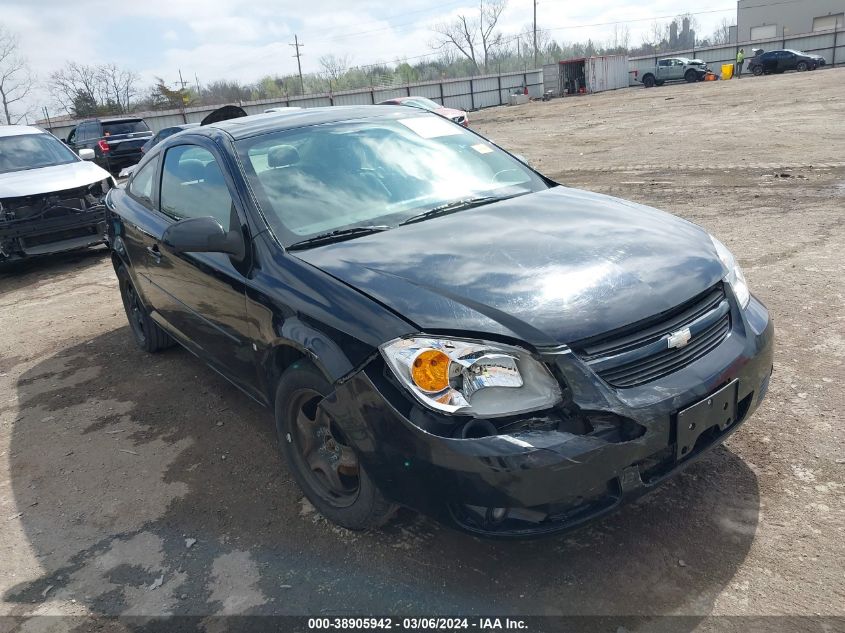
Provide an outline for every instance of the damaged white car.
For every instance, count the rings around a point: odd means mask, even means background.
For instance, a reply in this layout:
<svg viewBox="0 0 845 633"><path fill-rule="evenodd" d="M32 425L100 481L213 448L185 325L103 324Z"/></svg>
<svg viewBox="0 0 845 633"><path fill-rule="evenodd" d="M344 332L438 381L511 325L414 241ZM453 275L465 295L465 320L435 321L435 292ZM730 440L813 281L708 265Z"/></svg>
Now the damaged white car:
<svg viewBox="0 0 845 633"><path fill-rule="evenodd" d="M0 125L0 265L23 258L77 249L102 244L105 213L103 200L107 191L116 184L110 174L92 162L93 151L83 149L78 156L54 136L39 128L20 125Z"/></svg>

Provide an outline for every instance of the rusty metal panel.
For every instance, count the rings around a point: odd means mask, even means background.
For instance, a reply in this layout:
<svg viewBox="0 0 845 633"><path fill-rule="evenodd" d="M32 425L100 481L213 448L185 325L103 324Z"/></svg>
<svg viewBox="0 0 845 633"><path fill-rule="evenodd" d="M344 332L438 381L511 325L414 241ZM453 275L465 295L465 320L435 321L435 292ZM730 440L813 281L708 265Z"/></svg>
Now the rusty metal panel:
<svg viewBox="0 0 845 633"><path fill-rule="evenodd" d="M585 62L585 72L587 84L587 91L593 93L622 88L629 86L629 64L627 56L621 55L607 55L587 58Z"/></svg>

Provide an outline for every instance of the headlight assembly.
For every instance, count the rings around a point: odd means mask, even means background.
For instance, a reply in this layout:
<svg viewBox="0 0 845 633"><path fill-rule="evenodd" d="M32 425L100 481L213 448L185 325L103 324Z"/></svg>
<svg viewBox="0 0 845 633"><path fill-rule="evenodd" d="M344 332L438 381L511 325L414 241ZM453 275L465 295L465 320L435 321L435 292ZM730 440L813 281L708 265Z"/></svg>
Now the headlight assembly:
<svg viewBox="0 0 845 633"><path fill-rule="evenodd" d="M420 336L393 340L380 347L381 352L397 379L425 406L443 413L487 417L499 417L548 408L561 401L561 392L557 382L545 366L533 358L526 350L496 343Z"/></svg>
<svg viewBox="0 0 845 633"><path fill-rule="evenodd" d="M743 273L731 252L717 239L713 235L709 235L715 247L719 258L725 268L726 273L723 280L730 284L739 303L741 308L745 309L748 305L750 301L750 291Z"/></svg>

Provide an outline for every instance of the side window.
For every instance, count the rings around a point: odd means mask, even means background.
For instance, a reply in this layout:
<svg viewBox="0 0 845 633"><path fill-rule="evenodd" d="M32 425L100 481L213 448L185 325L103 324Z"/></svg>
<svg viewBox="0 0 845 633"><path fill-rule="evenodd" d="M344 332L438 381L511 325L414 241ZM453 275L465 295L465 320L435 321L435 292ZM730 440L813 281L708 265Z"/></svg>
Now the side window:
<svg viewBox="0 0 845 633"><path fill-rule="evenodd" d="M134 176L129 184L128 190L131 195L147 206L152 206L152 197L154 178L158 161L157 159L152 159L137 173Z"/></svg>
<svg viewBox="0 0 845 633"><path fill-rule="evenodd" d="M658 66L661 67L665 67L670 65L670 64L669 60L661 60L658 62Z"/></svg>
<svg viewBox="0 0 845 633"><path fill-rule="evenodd" d="M218 220L225 230L229 230L232 224L233 204L220 167L213 154L202 147L191 145L179 145L168 149L165 155L161 181L160 200L161 211L174 219L211 216Z"/></svg>
<svg viewBox="0 0 845 633"><path fill-rule="evenodd" d="M69 133L67 137L66 141L68 144L72 144L76 141L77 129L79 128L73 128Z"/></svg>
<svg viewBox="0 0 845 633"><path fill-rule="evenodd" d="M79 141L82 142L89 141L93 139L97 138L96 129L97 131L97 124L93 122L89 122L87 123L83 123L79 128Z"/></svg>

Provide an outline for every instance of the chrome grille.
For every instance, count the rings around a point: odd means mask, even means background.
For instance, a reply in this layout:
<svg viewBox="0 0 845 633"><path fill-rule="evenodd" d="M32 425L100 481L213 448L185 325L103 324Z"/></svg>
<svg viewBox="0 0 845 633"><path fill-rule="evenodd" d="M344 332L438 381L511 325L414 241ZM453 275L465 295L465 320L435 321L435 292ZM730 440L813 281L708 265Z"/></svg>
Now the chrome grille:
<svg viewBox="0 0 845 633"><path fill-rule="evenodd" d="M727 335L731 326L729 305L721 282L712 288L675 309L625 328L572 345L573 350L605 381L614 387L627 388L651 382L681 369L715 349ZM669 336L686 328L690 328L690 337L686 345L678 347L669 347Z"/></svg>

